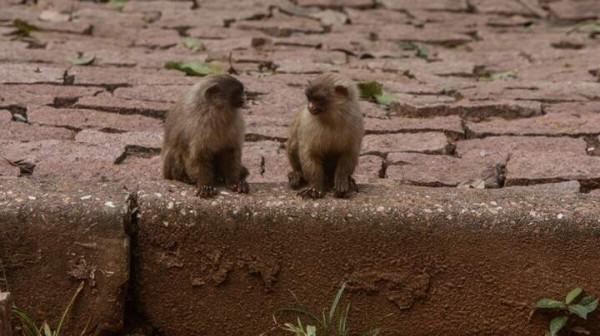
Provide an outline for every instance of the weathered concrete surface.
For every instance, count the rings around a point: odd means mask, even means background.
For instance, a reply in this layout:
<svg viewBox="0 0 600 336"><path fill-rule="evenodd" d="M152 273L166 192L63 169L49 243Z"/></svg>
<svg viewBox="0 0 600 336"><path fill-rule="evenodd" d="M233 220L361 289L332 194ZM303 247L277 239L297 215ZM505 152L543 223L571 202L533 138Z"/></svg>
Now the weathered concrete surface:
<svg viewBox="0 0 600 336"><path fill-rule="evenodd" d="M79 335L89 321L88 333L98 335L108 332L118 331L122 328L125 297L129 275L129 239L125 232L125 226L129 218L128 214L127 195L117 186L83 186L78 183L36 183L27 179L1 179L0 185L0 258L7 276L7 282L15 304L21 309L28 311L40 323L46 319L55 326L81 281L85 281L85 286L72 311L70 320L66 326L66 335Z"/></svg>
<svg viewBox="0 0 600 336"><path fill-rule="evenodd" d="M600 271L598 241L600 230L600 210L597 197L570 193L529 193L513 189L493 191L454 189L409 188L396 185L366 186L350 200L336 200L328 197L318 201L303 201L280 185L253 186L253 194L242 196L226 193L211 201L193 197L195 189L176 183L158 183L143 185L137 193L139 212L135 242L136 269L135 290L140 306L153 326L166 335L259 335L273 327L272 316L278 308L295 304L290 289L309 307L317 311L329 307L337 286L344 280L349 282L348 298L352 301L351 326L355 331L379 325L387 331L383 335L540 335L548 322L537 314L530 323L528 317L533 303L543 296L560 297L573 286L581 285L592 294L600 291L600 284L593 275ZM600 332L600 319L595 315L588 323L593 333Z"/></svg>

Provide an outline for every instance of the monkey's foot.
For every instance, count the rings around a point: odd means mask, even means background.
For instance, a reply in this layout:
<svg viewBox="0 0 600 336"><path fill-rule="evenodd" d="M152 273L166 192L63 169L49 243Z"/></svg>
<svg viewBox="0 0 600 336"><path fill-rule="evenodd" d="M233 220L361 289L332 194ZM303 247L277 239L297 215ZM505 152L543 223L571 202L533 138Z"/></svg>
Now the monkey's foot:
<svg viewBox="0 0 600 336"><path fill-rule="evenodd" d="M288 178L290 187L294 190L296 190L303 186L305 183L305 181L303 177L302 172L298 171L293 171L288 174Z"/></svg>
<svg viewBox="0 0 600 336"><path fill-rule="evenodd" d="M348 198L349 186L350 183L346 182L348 183L336 183L333 190L333 196L336 198Z"/></svg>
<svg viewBox="0 0 600 336"><path fill-rule="evenodd" d="M242 180L236 183L235 183L230 187L232 191L239 193L249 193L249 185L246 181Z"/></svg>
<svg viewBox="0 0 600 336"><path fill-rule="evenodd" d="M350 176L349 179L349 181L350 189L358 193L359 191L359 189L355 179L354 178Z"/></svg>
<svg viewBox="0 0 600 336"><path fill-rule="evenodd" d="M317 188L305 188L305 189L299 192L298 191L298 195L305 199L308 198L314 199L323 198L324 196L324 192L316 189Z"/></svg>
<svg viewBox="0 0 600 336"><path fill-rule="evenodd" d="M217 192L216 188L212 187L214 186L204 185L200 185L197 193L196 196L198 196L202 198L211 198L215 196L216 196Z"/></svg>

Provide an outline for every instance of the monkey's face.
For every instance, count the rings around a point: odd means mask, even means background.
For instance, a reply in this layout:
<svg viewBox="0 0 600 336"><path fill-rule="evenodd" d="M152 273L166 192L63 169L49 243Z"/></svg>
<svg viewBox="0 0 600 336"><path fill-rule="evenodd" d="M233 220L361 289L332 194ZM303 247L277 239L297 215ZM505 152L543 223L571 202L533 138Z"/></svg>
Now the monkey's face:
<svg viewBox="0 0 600 336"><path fill-rule="evenodd" d="M221 106L227 106L231 108L240 108L245 104L244 93L244 86L240 81L229 75L220 75L212 78L213 84L206 91L206 97L214 103Z"/></svg>
<svg viewBox="0 0 600 336"><path fill-rule="evenodd" d="M337 105L346 101L348 92L346 88L342 86L336 85L315 84L313 83L307 88L305 92L308 102L307 109L313 115L318 115L330 110Z"/></svg>

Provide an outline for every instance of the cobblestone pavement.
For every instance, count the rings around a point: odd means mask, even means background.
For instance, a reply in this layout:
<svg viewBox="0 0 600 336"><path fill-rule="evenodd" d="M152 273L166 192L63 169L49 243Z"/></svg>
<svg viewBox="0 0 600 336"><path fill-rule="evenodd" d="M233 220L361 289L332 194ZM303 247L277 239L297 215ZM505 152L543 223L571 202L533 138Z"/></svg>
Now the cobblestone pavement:
<svg viewBox="0 0 600 336"><path fill-rule="evenodd" d="M251 170L251 182L285 182L288 168L283 146L290 120L304 101L303 86L318 73L337 71L359 81L375 80L383 84L384 91L397 98L389 107L365 100L361 102L366 119L366 134L357 177L362 182L376 183L390 178L409 185L487 188L525 188L599 193L600 183L600 0L335 0L137 1L102 3L56 0L0 0L0 156L0 175L121 182L127 185L160 178L160 152L163 119L170 106L199 78L163 68L167 61L201 61L235 69L246 86L249 100L244 110L247 126L244 164ZM67 57L95 56L91 65L73 66ZM184 42L189 36L201 40L203 47L189 49Z"/></svg>

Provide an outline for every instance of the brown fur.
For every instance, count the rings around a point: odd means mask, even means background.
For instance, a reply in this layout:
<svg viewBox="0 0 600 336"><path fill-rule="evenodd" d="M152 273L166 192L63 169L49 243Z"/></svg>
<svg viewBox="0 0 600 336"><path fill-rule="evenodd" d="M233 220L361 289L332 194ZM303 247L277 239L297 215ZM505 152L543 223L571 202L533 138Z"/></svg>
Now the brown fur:
<svg viewBox="0 0 600 336"><path fill-rule="evenodd" d="M211 197L217 194L215 187L221 181L237 192L247 193L249 188L245 181L248 171L241 163L242 150L244 138L244 121L239 109L243 104L243 84L230 75L214 75L206 78L192 87L185 97L168 113L165 124L164 142L161 154L163 158L163 178L175 180L198 185L198 194L203 197Z"/></svg>
<svg viewBox="0 0 600 336"><path fill-rule="evenodd" d="M325 189L333 187L335 197L342 198L346 197L351 188L356 188L352 175L358 162L364 130L363 119L358 102L358 90L354 83L336 74L326 74L319 77L310 83L306 90L308 105L301 110L292 123L290 135L287 144L288 158L293 171L289 173L290 186L294 189L298 189L308 182L308 187L299 193L302 197L317 198L323 197Z"/></svg>

